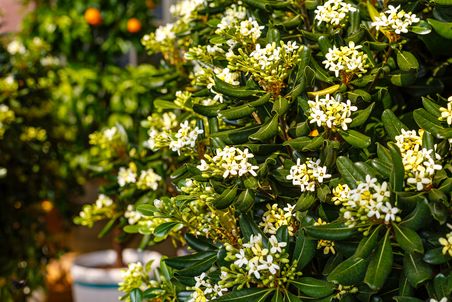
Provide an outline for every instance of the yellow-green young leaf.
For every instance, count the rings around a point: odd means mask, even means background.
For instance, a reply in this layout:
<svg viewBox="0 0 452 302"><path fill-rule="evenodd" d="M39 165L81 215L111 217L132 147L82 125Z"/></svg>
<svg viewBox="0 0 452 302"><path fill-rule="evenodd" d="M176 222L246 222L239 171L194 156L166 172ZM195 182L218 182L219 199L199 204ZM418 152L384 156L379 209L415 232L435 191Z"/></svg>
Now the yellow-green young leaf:
<svg viewBox="0 0 452 302"><path fill-rule="evenodd" d="M292 256L292 262L297 262L297 270L301 270L311 261L315 254L316 248L312 240L306 238L306 236L301 228L297 233L295 247Z"/></svg>
<svg viewBox="0 0 452 302"><path fill-rule="evenodd" d="M323 96L327 95L328 94L332 94L337 91L340 87L340 85L338 84L331 86L322 90L313 92L308 92L308 96L312 98L312 97Z"/></svg>
<svg viewBox="0 0 452 302"><path fill-rule="evenodd" d="M366 122L372 111L374 107L375 103L370 104L366 109L357 111L355 116L354 116L352 121L350 125L351 128L360 126Z"/></svg>
<svg viewBox="0 0 452 302"><path fill-rule="evenodd" d="M363 149L368 147L370 145L371 141L370 137L367 136L359 132L354 130L349 129L351 130L344 131L339 129L339 133L344 140L349 144L355 147Z"/></svg>
<svg viewBox="0 0 452 302"><path fill-rule="evenodd" d="M382 121L385 129L389 137L393 140L394 140L396 136L400 135L402 129L406 130L408 129L406 125L402 123L390 109L385 109L382 115Z"/></svg>
<svg viewBox="0 0 452 302"><path fill-rule="evenodd" d="M249 136L249 139L256 141L265 141L270 139L277 135L278 131L278 127L279 123L278 119L278 115L275 115L274 117L265 124L255 133Z"/></svg>
<svg viewBox="0 0 452 302"><path fill-rule="evenodd" d="M406 252L404 258L403 263L403 267L404 273L407 277L408 281L410 285L416 288L419 284L425 281L430 279L432 277L433 273L431 266L423 261L421 254L415 253L410 253Z"/></svg>
<svg viewBox="0 0 452 302"><path fill-rule="evenodd" d="M446 39L452 39L452 22L444 22L429 18L428 17L427 21L433 28L437 34L438 33L441 36Z"/></svg>
<svg viewBox="0 0 452 302"><path fill-rule="evenodd" d="M397 64L402 71L410 71L415 70L416 72L419 68L419 63L415 56L410 52L406 51L397 51L397 57L396 55L397 63Z"/></svg>
<svg viewBox="0 0 452 302"><path fill-rule="evenodd" d="M379 238L379 234L382 228L382 225L380 225L368 236L364 236L361 240L354 254L355 257L363 258L367 258L374 249L376 246Z"/></svg>
<svg viewBox="0 0 452 302"><path fill-rule="evenodd" d="M225 209L231 205L235 198L237 194L237 185L233 186L235 187L229 188L228 188L216 199L213 202L214 207L221 210L221 209Z"/></svg>
<svg viewBox="0 0 452 302"><path fill-rule="evenodd" d="M265 301L267 297L274 289L258 288L250 288L248 289L236 290L226 294L211 301L224 302L261 302Z"/></svg>
<svg viewBox="0 0 452 302"><path fill-rule="evenodd" d="M331 295L335 291L336 287L333 283L318 279L310 277L303 277L296 280L289 282L293 285L298 288L301 292L310 297L315 298L322 298Z"/></svg>
<svg viewBox="0 0 452 302"><path fill-rule="evenodd" d="M334 222L321 225L315 225L305 227L306 234L317 239L334 240L342 240L347 239L351 237L357 233L356 229L351 228L340 222Z"/></svg>
<svg viewBox="0 0 452 302"><path fill-rule="evenodd" d="M371 256L370 262L365 276L364 281L371 289L376 290L380 289L384 284L387 278L392 271L393 255L391 244L390 233L390 229L388 229L384 237L379 244L377 249L375 253Z"/></svg>
<svg viewBox="0 0 452 302"><path fill-rule="evenodd" d="M434 0L435 3L441 5L452 5L452 0Z"/></svg>
<svg viewBox="0 0 452 302"><path fill-rule="evenodd" d="M357 184L357 182L364 181L365 181L365 175L361 174L359 170L355 168L354 164L353 163L348 157L341 156L337 158L336 163L338 170L342 176L347 185L351 187L352 188L356 188Z"/></svg>
<svg viewBox="0 0 452 302"><path fill-rule="evenodd" d="M395 237L397 242L403 250L404 249L407 253L419 252L423 254L424 250L422 240L418 234L414 231L406 227L401 226L396 224L397 223L392 223L393 228L395 232Z"/></svg>
<svg viewBox="0 0 452 302"><path fill-rule="evenodd" d="M341 263L331 271L327 278L328 281L347 286L356 284L362 281L365 275L368 263L369 262L365 259L353 256L353 257L347 259Z"/></svg>
<svg viewBox="0 0 452 302"><path fill-rule="evenodd" d="M389 149L391 154L392 166L390 178L390 183L392 190L398 192L403 191L404 181L404 167L400 153L400 152L397 146L392 143L389 143L388 146Z"/></svg>

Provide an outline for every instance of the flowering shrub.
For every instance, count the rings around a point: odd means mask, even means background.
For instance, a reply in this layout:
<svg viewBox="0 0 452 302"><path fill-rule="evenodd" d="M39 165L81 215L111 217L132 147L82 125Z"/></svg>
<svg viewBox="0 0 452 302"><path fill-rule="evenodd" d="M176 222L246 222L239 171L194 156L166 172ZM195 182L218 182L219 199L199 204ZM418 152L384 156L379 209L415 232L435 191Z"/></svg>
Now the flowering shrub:
<svg viewBox="0 0 452 302"><path fill-rule="evenodd" d="M393 3L370 1L201 1L187 0L172 9L177 20L143 37L142 42L150 54L161 53L168 67L179 76L164 99L154 99L155 112L141 124L148 130L145 137L106 152L140 154L140 161L130 158L118 175L119 196L132 200L125 189L136 184L142 162L146 171L157 158L160 166L157 189L137 196L135 204L120 211L127 219L126 232L143 234L149 244L169 237L188 244L190 254L164 260L151 280L143 266L131 265L122 284L125 299L137 301L393 301L447 300L452 293L450 216L452 179L451 148L450 48L452 37L448 29L452 7L447 1Z"/></svg>

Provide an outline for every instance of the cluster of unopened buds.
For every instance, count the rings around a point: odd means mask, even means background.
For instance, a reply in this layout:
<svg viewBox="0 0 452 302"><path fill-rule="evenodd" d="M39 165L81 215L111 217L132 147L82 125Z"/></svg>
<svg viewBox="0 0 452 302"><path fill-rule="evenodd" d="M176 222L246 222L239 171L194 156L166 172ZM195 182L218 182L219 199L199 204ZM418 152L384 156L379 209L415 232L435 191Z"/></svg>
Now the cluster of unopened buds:
<svg viewBox="0 0 452 302"><path fill-rule="evenodd" d="M317 6L316 10L314 11L315 15L315 20L317 20L319 26L324 22L327 24L340 25L343 21L347 19L349 13L356 11L356 8L350 4L345 2L341 0L327 0L323 5Z"/></svg>
<svg viewBox="0 0 452 302"><path fill-rule="evenodd" d="M379 16L376 17L374 22L372 22L371 26L376 27L377 31L381 29L392 31L399 35L403 33L407 33L410 26L414 24L419 22L420 20L416 15L410 12L406 12L400 9L400 5L396 7L389 5L387 10L385 12L381 12Z"/></svg>
<svg viewBox="0 0 452 302"><path fill-rule="evenodd" d="M401 211L390 203L390 193L387 182L378 183L377 179L367 175L365 181L358 184L356 188L352 189L345 185L340 185L333 190L333 197L332 201L337 205L342 205L340 211L345 220L345 224L351 227L358 227L358 230L363 231L364 235L368 235L368 228L375 224L388 224L394 221L397 222L401 220L397 214Z"/></svg>
<svg viewBox="0 0 452 302"><path fill-rule="evenodd" d="M442 158L432 149L428 150L422 147L422 138L423 132L419 130L420 134L419 136L415 130L406 130L402 129L402 134L395 137L396 143L400 150L405 171L405 176L407 184L407 190L413 189L418 191L422 191L431 187L435 172L442 169L442 166L436 163L435 160L439 160Z"/></svg>
<svg viewBox="0 0 452 302"><path fill-rule="evenodd" d="M212 157L205 153L205 157L197 167L202 173L203 177L216 176L221 176L225 178L237 176L242 176L249 174L256 176L256 171L259 167L250 163L249 160L255 156L246 148L242 151L240 148L226 146L225 148L216 150L216 155Z"/></svg>
<svg viewBox="0 0 452 302"><path fill-rule="evenodd" d="M308 114L308 118L310 121L310 123L316 123L318 127L326 127L330 129L335 130L340 127L344 130L348 130L348 126L352 121L352 117L351 119L352 112L357 110L356 106L352 105L350 100L343 102L339 100L336 100L334 96L328 94L324 97L317 96L315 101L312 100L308 101L309 109Z"/></svg>
<svg viewBox="0 0 452 302"><path fill-rule="evenodd" d="M300 186L301 191L303 192L307 191L314 192L317 184L323 183L325 179L331 178L331 174L327 174L327 166L320 166L320 159L315 160L315 159L308 158L302 165L301 159L297 159L297 164L291 167L289 175L286 177L288 180L292 180L293 185Z"/></svg>
<svg viewBox="0 0 452 302"><path fill-rule="evenodd" d="M335 254L336 253L334 241L322 239L320 239L319 241L318 239L317 249L323 249L323 252L325 255L331 253L331 254ZM313 224L316 225L320 225L327 224L327 222L322 220L321 218L317 218L319 219Z"/></svg>
<svg viewBox="0 0 452 302"><path fill-rule="evenodd" d="M368 63L367 65L368 55L358 50L362 48L362 45L357 45L351 40L347 46L342 46L338 48L334 46L328 50L328 51L325 55L326 60L322 62L328 70L333 71L336 77L339 77L340 73L343 72L348 75L353 75L355 74L359 76L367 71Z"/></svg>
<svg viewBox="0 0 452 302"><path fill-rule="evenodd" d="M95 132L89 135L90 143L91 145L95 145L100 147L101 148L108 148L118 143L121 143L122 138L120 133L117 127L111 127L99 132Z"/></svg>
<svg viewBox="0 0 452 302"><path fill-rule="evenodd" d="M277 203L272 205L267 204L267 210L262 217L262 221L259 225L265 233L274 235L281 226L287 226L288 230L290 236L294 236L294 233L295 211L294 212L295 205L287 204L284 208L280 208Z"/></svg>

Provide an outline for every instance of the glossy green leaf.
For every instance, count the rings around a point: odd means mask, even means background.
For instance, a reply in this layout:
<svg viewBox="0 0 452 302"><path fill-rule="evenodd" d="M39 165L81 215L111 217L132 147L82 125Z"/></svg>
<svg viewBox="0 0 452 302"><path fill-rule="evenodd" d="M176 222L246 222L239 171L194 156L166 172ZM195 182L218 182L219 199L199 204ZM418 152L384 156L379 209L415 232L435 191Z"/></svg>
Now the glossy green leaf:
<svg viewBox="0 0 452 302"><path fill-rule="evenodd" d="M258 288L248 288L250 289L245 289L232 291L224 295L211 301L224 302L264 302L267 297L274 289Z"/></svg>
<svg viewBox="0 0 452 302"><path fill-rule="evenodd" d="M416 75L410 72L399 72L390 76L390 80L393 85L401 87L406 87L412 84L416 81Z"/></svg>
<svg viewBox="0 0 452 302"><path fill-rule="evenodd" d="M134 288L130 293L129 297L131 302L142 302L143 300L143 292L138 288Z"/></svg>
<svg viewBox="0 0 452 302"><path fill-rule="evenodd" d="M255 133L249 136L250 139L255 141L259 141L261 142L266 141L276 136L278 132L278 126L279 124L278 115L275 115L274 117L265 124Z"/></svg>
<svg viewBox="0 0 452 302"><path fill-rule="evenodd" d="M392 163L392 167L390 177L390 184L393 191L397 191L398 192L403 191L404 183L404 175L405 171L400 152L398 148L395 144L389 142L388 147L389 148L391 155Z"/></svg>
<svg viewBox="0 0 452 302"><path fill-rule="evenodd" d="M310 297L315 298L322 298L331 295L335 291L336 287L333 283L318 279L310 277L303 277L296 280L289 282L296 287L304 294Z"/></svg>
<svg viewBox="0 0 452 302"><path fill-rule="evenodd" d="M438 34L444 38L447 39L452 40L452 22L444 22L440 21L430 18L428 18L427 21L433 28L437 34Z"/></svg>
<svg viewBox="0 0 452 302"><path fill-rule="evenodd" d="M213 201L213 203L214 207L221 210L221 209L225 209L231 205L235 198L237 194L238 188L237 190L237 185L236 185L231 188L232 187L229 187L223 191L221 195Z"/></svg>
<svg viewBox="0 0 452 302"><path fill-rule="evenodd" d="M202 273L205 272L210 269L217 259L217 254L215 253L212 255L210 255L193 263L189 266L181 270L176 271L174 275L192 277L198 276Z"/></svg>
<svg viewBox="0 0 452 302"><path fill-rule="evenodd" d="M212 137L220 138L225 144L231 145L238 144L242 144L248 142L248 137L257 131L261 127L259 126L252 126L250 127L244 127L242 128L223 131L211 134L211 138Z"/></svg>
<svg viewBox="0 0 452 302"><path fill-rule="evenodd" d="M384 237L379 244L377 249L375 253L371 256L368 268L365 276L364 281L371 289L376 290L382 288L392 270L393 258L393 253L391 245L390 233L390 229L388 229Z"/></svg>
<svg viewBox="0 0 452 302"><path fill-rule="evenodd" d="M318 239L333 240L342 240L347 239L351 237L357 233L357 229L351 228L340 222L333 222L329 223L320 225L315 225L305 227L306 234L310 236Z"/></svg>
<svg viewBox="0 0 452 302"><path fill-rule="evenodd" d="M406 252L404 257L403 264L403 269L406 276L411 286L416 287L421 283L431 278L433 273L432 268L426 263L422 259L422 255L417 253L410 253Z"/></svg>
<svg viewBox="0 0 452 302"><path fill-rule="evenodd" d="M200 252L193 254L171 258L166 259L165 258L164 263L170 267L181 270L189 267L203 260L211 258L212 256L216 256L217 252L215 251L206 251L204 252Z"/></svg>
<svg viewBox="0 0 452 302"><path fill-rule="evenodd" d="M412 32L419 35L426 35L432 32L432 27L426 21L422 20L416 24L412 25L410 29L411 31Z"/></svg>
<svg viewBox="0 0 452 302"><path fill-rule="evenodd" d="M249 116L251 114L256 110L255 107L250 106L247 104L245 105L231 108L218 112L218 116L224 118L231 120L237 119Z"/></svg>
<svg viewBox="0 0 452 302"><path fill-rule="evenodd" d="M351 130L344 131L339 129L338 131L342 138L349 144L355 147L363 149L368 147L370 145L371 141L370 137L367 136L359 132L354 130L349 129Z"/></svg>
<svg viewBox="0 0 452 302"><path fill-rule="evenodd" d="M297 232L295 247L292 256L292 262L297 262L297 269L300 270L304 268L312 259L315 255L316 249L314 242L311 240L306 238L306 236L302 230Z"/></svg>
<svg viewBox="0 0 452 302"><path fill-rule="evenodd" d="M416 122L419 126L427 131L431 132L432 134L438 138L452 138L452 128L444 128L441 124L436 117L429 113L425 109L421 108L414 111L413 115Z"/></svg>
<svg viewBox="0 0 452 302"><path fill-rule="evenodd" d="M215 83L214 90L218 92L223 94L227 96L238 98L246 98L257 94L261 92L260 91L244 89L245 88L229 84L216 77L215 78Z"/></svg>
<svg viewBox="0 0 452 302"><path fill-rule="evenodd" d="M246 212L251 208L254 203L255 199L255 195L253 191L250 189L246 189L246 190L241 192L237 198L236 202L234 204L238 210L242 212Z"/></svg>
<svg viewBox="0 0 452 302"><path fill-rule="evenodd" d="M382 228L382 225L380 225L374 229L372 233L367 236L364 236L361 240L354 254L355 257L364 258L364 259L368 257L377 245L379 238L379 234Z"/></svg>
<svg viewBox="0 0 452 302"><path fill-rule="evenodd" d="M209 106L207 106L199 104L194 104L193 107L193 109L195 112L207 117L216 117L218 114L218 112L226 107L226 104L221 104Z"/></svg>
<svg viewBox="0 0 452 302"><path fill-rule="evenodd" d="M402 123L390 109L386 109L383 113L382 115L382 119L384 127L389 137L393 140L394 140L396 136L402 134L401 130L403 129L408 130L407 126Z"/></svg>
<svg viewBox="0 0 452 302"><path fill-rule="evenodd" d="M451 260L452 260L450 256L449 255L442 252L443 248L439 247L440 248L435 248L427 251L424 256L423 259L426 263L430 264L435 265L443 264Z"/></svg>
<svg viewBox="0 0 452 302"><path fill-rule="evenodd" d="M154 232L154 236L159 237L166 237L172 230L181 226L182 225L178 222L167 222L165 223L164 223L155 228Z"/></svg>
<svg viewBox="0 0 452 302"><path fill-rule="evenodd" d="M351 123L350 126L352 128L360 126L365 123L368 119L375 105L375 103L373 103L366 108L367 109L357 111L356 114Z"/></svg>
<svg viewBox="0 0 452 302"><path fill-rule="evenodd" d="M347 259L341 263L335 268L330 273L327 278L328 281L347 286L348 285L353 285L363 281L366 272L368 261L365 259L357 257L352 257Z"/></svg>
<svg viewBox="0 0 452 302"><path fill-rule="evenodd" d="M342 156L341 156L337 158L336 163L338 170L342 176L346 184L352 188L356 188L358 182L366 181L365 180L365 175L362 175L355 167L353 163L349 158Z"/></svg>
<svg viewBox="0 0 452 302"><path fill-rule="evenodd" d="M407 253L418 252L423 253L424 250L422 240L418 234L414 231L407 227L400 226L395 223L391 223L395 232L395 236L396 240L399 244Z"/></svg>
<svg viewBox="0 0 452 302"><path fill-rule="evenodd" d="M214 251L218 249L218 248L211 243L208 239L202 236L195 236L189 233L185 233L184 237L189 247L190 247L195 250L200 252L205 251Z"/></svg>
<svg viewBox="0 0 452 302"><path fill-rule="evenodd" d="M410 71L415 70L416 72L419 68L419 63L415 56L410 52L406 51L397 51L397 56L396 54L397 62L397 63L399 67L402 71Z"/></svg>
<svg viewBox="0 0 452 302"><path fill-rule="evenodd" d="M424 198L418 202L415 209L399 223L399 225L413 230L415 231L425 226L431 222L430 220L431 216L430 210L428 205L428 201Z"/></svg>

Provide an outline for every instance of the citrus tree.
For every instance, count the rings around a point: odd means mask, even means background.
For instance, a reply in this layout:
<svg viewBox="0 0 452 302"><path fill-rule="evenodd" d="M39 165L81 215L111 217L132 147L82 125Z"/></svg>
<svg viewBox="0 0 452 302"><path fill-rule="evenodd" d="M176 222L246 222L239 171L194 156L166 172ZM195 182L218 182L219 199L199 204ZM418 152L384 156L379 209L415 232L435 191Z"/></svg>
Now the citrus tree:
<svg viewBox="0 0 452 302"><path fill-rule="evenodd" d="M160 53L173 71L179 75L173 101L159 100L153 104L162 111L154 114L142 125L148 128L148 137L144 141L148 158L158 157L168 164L172 186L167 186L166 193L153 200L155 194L136 200L124 229L159 240L168 236L185 240L191 251L188 255L164 260L151 280L146 264L131 264L120 287L129 301L421 301L447 301L452 291L451 173L452 106L450 68L452 38L450 31L452 7L450 1L268 1L186 0L171 8L178 19L143 37L142 42L150 53ZM116 175L119 186L126 188L139 187L138 169L132 164Z"/></svg>

